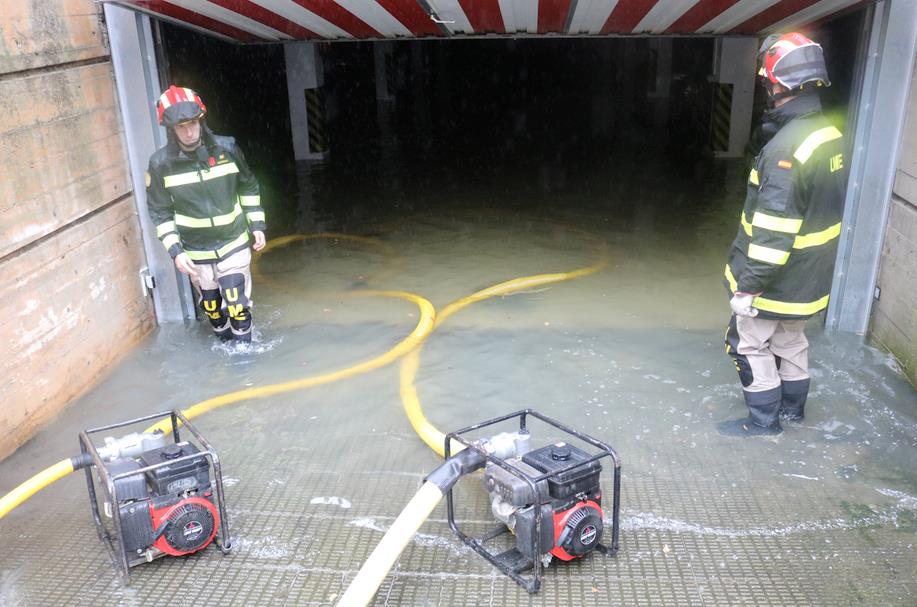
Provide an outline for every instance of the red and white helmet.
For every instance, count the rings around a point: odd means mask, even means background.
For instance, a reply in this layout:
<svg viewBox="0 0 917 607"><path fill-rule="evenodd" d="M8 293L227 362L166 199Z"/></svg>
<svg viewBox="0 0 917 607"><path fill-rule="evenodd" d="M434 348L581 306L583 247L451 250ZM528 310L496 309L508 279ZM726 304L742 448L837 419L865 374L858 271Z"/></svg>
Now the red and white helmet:
<svg viewBox="0 0 917 607"><path fill-rule="evenodd" d="M773 34L766 39L759 50L759 58L761 65L758 75L764 78L769 85L779 84L792 92L811 84L820 87L831 86L824 60L822 47L802 34L795 32L787 34Z"/></svg>
<svg viewBox="0 0 917 607"><path fill-rule="evenodd" d="M156 105L159 123L170 128L182 123L201 118L206 114L206 107L197 93L189 88L171 85L159 98Z"/></svg>

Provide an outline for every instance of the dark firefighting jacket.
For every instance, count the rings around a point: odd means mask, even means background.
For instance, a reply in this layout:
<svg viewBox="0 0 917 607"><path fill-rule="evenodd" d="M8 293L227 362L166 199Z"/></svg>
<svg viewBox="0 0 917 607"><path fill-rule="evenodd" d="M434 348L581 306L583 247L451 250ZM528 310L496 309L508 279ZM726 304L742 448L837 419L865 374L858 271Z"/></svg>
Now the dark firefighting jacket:
<svg viewBox="0 0 917 607"><path fill-rule="evenodd" d="M809 93L795 98L767 114L781 127L756 158L747 182L747 194L737 234L729 252L724 281L731 294L736 291L757 294L752 305L759 310L759 317L769 319L805 319L827 307L841 226L846 183L846 171L844 167L844 142L841 132L824 117L817 94Z"/></svg>
<svg viewBox="0 0 917 607"><path fill-rule="evenodd" d="M185 153L174 140L156 152L150 159L147 180L147 197L149 213L160 240L173 258L185 251L194 263L215 263L248 246L250 241L250 231L266 231L265 214L260 202L259 186L234 138L212 135L213 144L199 150L207 154Z"/></svg>

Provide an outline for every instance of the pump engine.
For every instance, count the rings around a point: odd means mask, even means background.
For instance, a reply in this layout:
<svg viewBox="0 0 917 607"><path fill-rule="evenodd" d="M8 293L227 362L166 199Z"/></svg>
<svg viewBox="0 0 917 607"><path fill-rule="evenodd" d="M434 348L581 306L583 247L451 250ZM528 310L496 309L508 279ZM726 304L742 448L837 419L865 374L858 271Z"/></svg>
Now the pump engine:
<svg viewBox="0 0 917 607"><path fill-rule="evenodd" d="M149 551L178 556L195 552L209 545L216 533L219 522L219 515L214 503L208 463L196 447L186 441L147 451L136 458L118 459L107 464L109 474L119 476L114 482L118 501L116 505L120 513L121 537L126 553L139 554ZM151 466L148 472L121 476ZM110 513L115 506L106 501L106 514ZM196 456L189 459L177 460L183 456Z"/></svg>
<svg viewBox="0 0 917 607"><path fill-rule="evenodd" d="M225 554L230 548L219 465L215 452L178 412L171 412L173 419L172 441L161 431L129 434L118 439L107 437L104 446L96 449L88 439L88 431L80 434L90 493L90 502L100 537L109 547L113 562L125 579L129 580L128 568L164 556L182 556L202 550L214 541L221 529L220 548ZM181 418L201 446L179 439L176 420ZM91 465L95 464L101 500L98 500ZM103 430L144 420L132 420ZM99 501L103 504L101 515L98 508Z"/></svg>
<svg viewBox="0 0 917 607"><path fill-rule="evenodd" d="M564 442L558 442L504 461L526 476L532 478L562 470L578 463L582 465L535 483L535 493L526 480L509 472L493 462L487 462L485 469L485 485L490 495L492 512L516 536L516 550L529 559L541 558L546 565L552 557L567 561L583 557L600 545L604 527L600 483L601 464L579 448ZM536 539L536 509L541 510L541 530Z"/></svg>
<svg viewBox="0 0 917 607"><path fill-rule="evenodd" d="M619 455L610 445L530 409L520 411L479 423L446 435L444 445L447 461L425 479L442 488L446 494L448 520L451 529L463 542L533 594L540 589L542 570L555 558L561 561L574 561L597 551L606 556L614 556L618 551L621 467ZM482 468L493 515L500 524L495 530L478 537L467 536L459 527L455 514L453 486L460 478ZM528 423L533 420L571 438L535 449L531 449L532 433ZM607 521L602 506L602 458L609 458L614 463L609 516ZM470 433L478 434L485 428L504 423L518 419L519 429L473 440ZM465 447L454 456L450 455L457 445ZM607 545L602 541L604 535L611 535ZM593 454L583 450L594 448Z"/></svg>

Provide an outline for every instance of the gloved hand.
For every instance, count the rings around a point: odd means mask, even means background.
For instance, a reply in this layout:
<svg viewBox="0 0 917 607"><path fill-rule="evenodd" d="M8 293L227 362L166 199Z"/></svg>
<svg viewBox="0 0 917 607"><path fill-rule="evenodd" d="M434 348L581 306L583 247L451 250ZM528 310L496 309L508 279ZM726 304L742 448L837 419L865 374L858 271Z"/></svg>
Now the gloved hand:
<svg viewBox="0 0 917 607"><path fill-rule="evenodd" d="M734 313L739 316L754 317L758 315L758 310L752 307L752 303L756 294L740 292L736 292L730 300L730 306Z"/></svg>

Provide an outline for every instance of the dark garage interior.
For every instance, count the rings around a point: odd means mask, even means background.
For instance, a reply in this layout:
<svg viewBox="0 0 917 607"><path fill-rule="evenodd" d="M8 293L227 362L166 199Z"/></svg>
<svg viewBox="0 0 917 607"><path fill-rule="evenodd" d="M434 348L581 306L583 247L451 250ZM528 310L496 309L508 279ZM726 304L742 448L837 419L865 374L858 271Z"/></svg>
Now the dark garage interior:
<svg viewBox="0 0 917 607"><path fill-rule="evenodd" d="M291 144L283 49L281 45L234 45L162 22L159 26L168 82L189 83L199 90L209 109L208 122L215 132L232 134L240 141L266 192L266 206L284 227L360 230L360 218L364 213L402 215L429 207L442 214L458 210L455 205L539 208L539 212L575 212L579 193L589 193L590 205L614 205L616 214L629 212L615 204L615 192L640 192L642 204L669 204L670 196L653 196L654 187L681 194L679 204L706 205L726 184L727 164L749 164L761 139L753 133L744 160L716 160L712 147L712 125L714 38L702 37L672 38L670 79L657 84L656 38L544 38L395 41L389 90L392 100L377 102L372 42L321 43L327 136L330 153L326 163L302 168L311 178L297 180ZM863 27L863 10L823 23L811 34L823 43L833 85L822 94L826 111L843 130L858 67L857 54ZM762 90L757 91L752 125L757 125L764 107ZM449 193L465 189L481 192L455 203Z"/></svg>

